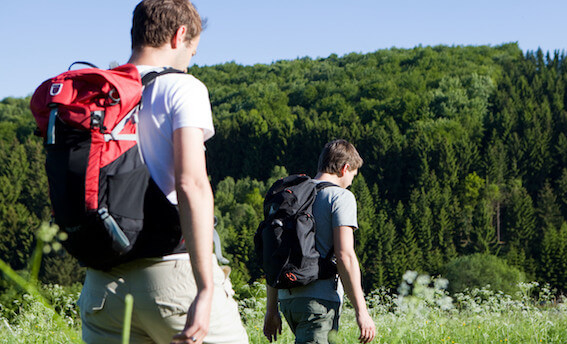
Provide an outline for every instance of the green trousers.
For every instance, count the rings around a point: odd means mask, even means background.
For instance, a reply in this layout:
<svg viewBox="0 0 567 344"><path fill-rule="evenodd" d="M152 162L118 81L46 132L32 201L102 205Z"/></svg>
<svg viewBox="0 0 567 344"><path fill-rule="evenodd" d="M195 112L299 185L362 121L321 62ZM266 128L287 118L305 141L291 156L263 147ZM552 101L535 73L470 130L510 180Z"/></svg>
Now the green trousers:
<svg viewBox="0 0 567 344"><path fill-rule="evenodd" d="M340 311L340 303L336 302L319 299L302 297L280 300L280 309L295 336L295 344L329 344L329 332L338 330Z"/></svg>

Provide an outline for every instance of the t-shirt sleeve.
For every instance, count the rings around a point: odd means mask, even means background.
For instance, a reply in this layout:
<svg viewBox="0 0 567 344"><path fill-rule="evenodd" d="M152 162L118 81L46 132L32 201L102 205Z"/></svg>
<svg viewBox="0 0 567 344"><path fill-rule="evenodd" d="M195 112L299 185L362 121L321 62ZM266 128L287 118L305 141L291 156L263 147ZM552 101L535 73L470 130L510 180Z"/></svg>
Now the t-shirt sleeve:
<svg viewBox="0 0 567 344"><path fill-rule="evenodd" d="M214 130L211 107L207 87L200 81L192 76L182 75L171 75L178 78L178 86L172 94L170 99L170 103L172 116L172 128L174 131L179 128L186 127L194 127L203 129L204 133L204 140L206 141L214 135Z"/></svg>
<svg viewBox="0 0 567 344"><path fill-rule="evenodd" d="M354 229L358 229L357 216L357 206L355 197L353 193L345 189L343 193L333 201L331 210L332 216L332 227L335 228L341 226L348 226Z"/></svg>

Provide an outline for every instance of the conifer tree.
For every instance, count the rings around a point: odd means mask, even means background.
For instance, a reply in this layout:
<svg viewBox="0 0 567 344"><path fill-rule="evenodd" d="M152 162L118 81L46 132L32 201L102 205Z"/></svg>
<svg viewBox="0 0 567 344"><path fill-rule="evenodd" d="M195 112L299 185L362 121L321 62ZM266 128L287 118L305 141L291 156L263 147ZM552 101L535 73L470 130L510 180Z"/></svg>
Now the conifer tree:
<svg viewBox="0 0 567 344"><path fill-rule="evenodd" d="M506 208L503 215L503 235L504 239L507 243L505 249L509 252L513 246L514 252L518 252L519 257L527 257L522 261L515 258L517 262L523 264L522 269L527 272L531 272L534 269L532 260L534 247L538 244L534 240L536 237L536 215L532 199L522 185L520 181L516 180L511 183Z"/></svg>
<svg viewBox="0 0 567 344"><path fill-rule="evenodd" d="M357 245L357 252L362 253L372 249L376 245L371 239L371 233L376 232L376 224L375 203L369 190L363 175L362 174L358 174L350 188L356 198L357 203L358 221L359 227L355 234L355 237ZM366 259L362 259L361 263L364 267Z"/></svg>
<svg viewBox="0 0 567 344"><path fill-rule="evenodd" d="M539 192L537 205L536 212L538 220L537 225L538 228L554 228L559 229L564 221L560 208L557 202L557 199L548 180L544 185L543 189Z"/></svg>
<svg viewBox="0 0 567 344"><path fill-rule="evenodd" d="M567 168L563 168L560 176L556 182L556 189L557 199L561 210L561 214L565 220L567 217Z"/></svg>
<svg viewBox="0 0 567 344"><path fill-rule="evenodd" d="M429 202L424 190L419 191L414 190L411 195L409 207L409 216L411 223L415 223L415 228L414 233L418 250L422 259L422 268L431 274L431 259L430 254L432 253L433 243L432 229L433 225L432 213Z"/></svg>
<svg viewBox="0 0 567 344"><path fill-rule="evenodd" d="M555 263L556 261L558 274L557 279L557 288L563 292L567 291L567 222L564 222L561 227L559 231L558 240L558 248Z"/></svg>
<svg viewBox="0 0 567 344"><path fill-rule="evenodd" d="M15 139L10 142L5 142L0 139L0 258L9 264L16 270L23 269L26 265L34 247L34 235L35 231L39 226L40 221L27 209L25 205L19 202L22 191L26 182L26 176L29 167L27 157L23 146Z"/></svg>
<svg viewBox="0 0 567 344"><path fill-rule="evenodd" d="M564 290L565 286L561 284L562 276L565 277L565 272L560 270L563 264L562 260L564 255L565 245L560 234L560 231L553 227L547 227L549 228L544 228L542 240L539 251L540 251L538 264L537 277L540 279L549 283L553 286ZM561 230L565 230L563 227Z"/></svg>

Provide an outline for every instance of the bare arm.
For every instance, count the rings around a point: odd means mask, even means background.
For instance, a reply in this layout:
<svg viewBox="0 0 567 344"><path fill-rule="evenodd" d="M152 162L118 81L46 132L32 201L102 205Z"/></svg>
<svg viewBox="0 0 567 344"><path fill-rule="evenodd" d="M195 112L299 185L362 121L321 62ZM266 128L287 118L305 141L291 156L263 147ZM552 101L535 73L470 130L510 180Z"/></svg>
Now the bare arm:
<svg viewBox="0 0 567 344"><path fill-rule="evenodd" d="M333 237L335 254L337 258L337 266L345 291L354 307L358 325L361 332L359 339L361 343L368 343L374 339L375 335L375 325L367 310L361 283L361 276L358 259L354 250L354 241L353 228L346 226L340 226L333 229Z"/></svg>
<svg viewBox="0 0 567 344"><path fill-rule="evenodd" d="M184 331L174 338L176 343L201 343L208 331L211 311L213 291L212 251L213 239L213 208L214 204L211 186L207 176L206 165L203 143L203 132L200 128L184 127L174 131L173 139L174 149L175 179L179 210L181 227L190 259L197 286L197 295L188 311L187 319ZM198 341L191 341L192 336Z"/></svg>
<svg viewBox="0 0 567 344"><path fill-rule="evenodd" d="M281 319L278 308L277 300L278 293L277 289L267 285L267 294L266 313L264 321L264 334L270 342L277 341L277 335L282 333L282 324Z"/></svg>

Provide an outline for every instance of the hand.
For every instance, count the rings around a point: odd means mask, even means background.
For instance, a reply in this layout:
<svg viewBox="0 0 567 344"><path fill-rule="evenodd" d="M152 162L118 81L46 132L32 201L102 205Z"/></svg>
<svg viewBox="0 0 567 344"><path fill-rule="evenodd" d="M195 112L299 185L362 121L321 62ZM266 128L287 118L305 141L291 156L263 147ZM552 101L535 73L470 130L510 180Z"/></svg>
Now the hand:
<svg viewBox="0 0 567 344"><path fill-rule="evenodd" d="M359 339L360 343L370 343L374 339L376 331L374 322L366 310L364 312L357 316L357 321L359 328L361 332Z"/></svg>
<svg viewBox="0 0 567 344"><path fill-rule="evenodd" d="M282 323L281 318L279 313L276 309L275 311L267 311L265 316L264 323L264 334L269 341L270 342L277 341L277 335L282 333Z"/></svg>
<svg viewBox="0 0 567 344"><path fill-rule="evenodd" d="M212 293L207 293L202 291L197 294L188 311L186 323L184 330L180 333L174 336L170 344L199 344L203 343L204 338L208 332L209 326L212 303Z"/></svg>

